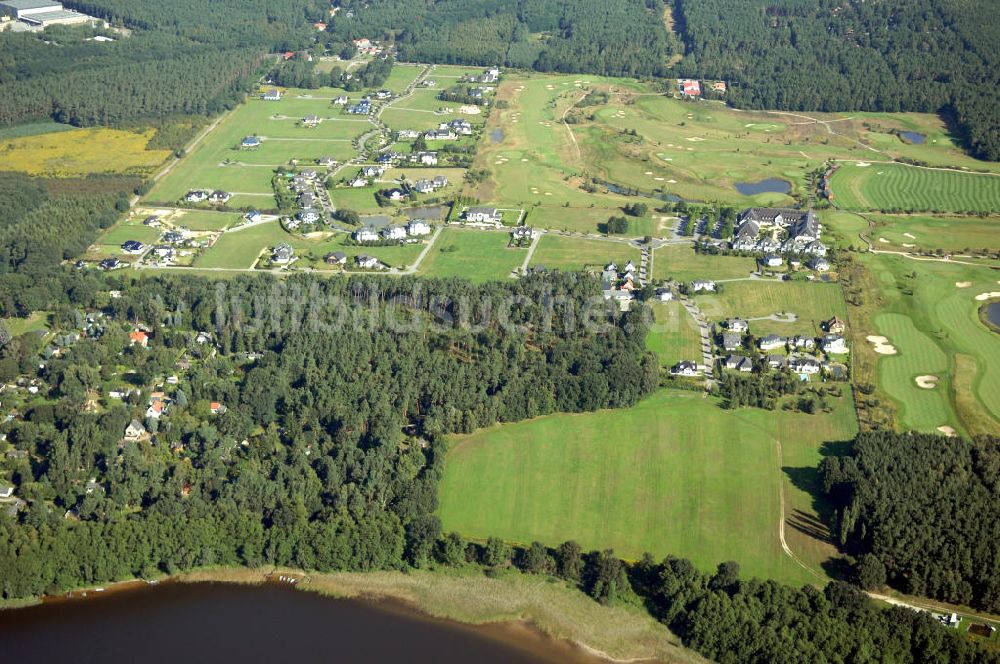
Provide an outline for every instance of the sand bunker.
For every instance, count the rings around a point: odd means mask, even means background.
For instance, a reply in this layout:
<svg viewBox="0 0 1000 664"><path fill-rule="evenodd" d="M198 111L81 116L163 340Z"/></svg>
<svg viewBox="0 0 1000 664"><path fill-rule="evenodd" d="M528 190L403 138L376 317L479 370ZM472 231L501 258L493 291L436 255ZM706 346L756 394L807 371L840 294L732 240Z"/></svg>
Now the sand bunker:
<svg viewBox="0 0 1000 664"><path fill-rule="evenodd" d="M645 173L643 174L648 176L653 175L653 172L649 171L643 172Z"/></svg>
<svg viewBox="0 0 1000 664"><path fill-rule="evenodd" d="M873 348L876 353L884 355L893 355L897 352L894 346L888 343L888 339L884 336L870 335L865 338L866 340L873 344Z"/></svg>
<svg viewBox="0 0 1000 664"><path fill-rule="evenodd" d="M956 282L955 285L958 288L967 288L971 286L973 282L966 281L962 281L960 282Z"/></svg>
<svg viewBox="0 0 1000 664"><path fill-rule="evenodd" d="M938 376L929 375L916 376L915 381L918 387L924 389L931 389L935 388L938 380L939 380Z"/></svg>
<svg viewBox="0 0 1000 664"><path fill-rule="evenodd" d="M904 232L903 235L911 239L916 239L916 236L913 235L907 232Z"/></svg>
<svg viewBox="0 0 1000 664"><path fill-rule="evenodd" d="M673 179L669 179L671 180L666 181L671 184L676 184L677 182L677 181Z"/></svg>
<svg viewBox="0 0 1000 664"><path fill-rule="evenodd" d="M890 240L887 239L883 237L879 237L878 240L881 243L890 243Z"/></svg>
<svg viewBox="0 0 1000 664"><path fill-rule="evenodd" d="M976 296L975 299L978 301L983 301L995 298L1000 298L1000 292L986 292Z"/></svg>
<svg viewBox="0 0 1000 664"><path fill-rule="evenodd" d="M938 431L949 437L954 437L957 435L955 429L947 425L943 425L936 428Z"/></svg>
<svg viewBox="0 0 1000 664"><path fill-rule="evenodd" d="M657 181L662 181L665 179L662 177L655 177L654 179Z"/></svg>
<svg viewBox="0 0 1000 664"><path fill-rule="evenodd" d="M703 141L705 140L705 139L701 137L686 137L685 141L686 140L694 142Z"/></svg>
<svg viewBox="0 0 1000 664"><path fill-rule="evenodd" d="M867 162L858 162L857 161L856 166L861 167L866 167L871 166L871 164Z"/></svg>
<svg viewBox="0 0 1000 664"><path fill-rule="evenodd" d="M905 248L912 248L916 246L915 244L911 243L904 243L901 245Z"/></svg>

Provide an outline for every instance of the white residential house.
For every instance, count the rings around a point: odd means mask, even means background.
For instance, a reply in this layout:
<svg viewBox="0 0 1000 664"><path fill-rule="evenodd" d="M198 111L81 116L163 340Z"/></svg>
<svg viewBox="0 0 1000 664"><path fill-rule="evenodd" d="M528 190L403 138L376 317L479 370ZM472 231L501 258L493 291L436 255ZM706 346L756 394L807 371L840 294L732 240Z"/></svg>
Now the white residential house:
<svg viewBox="0 0 1000 664"><path fill-rule="evenodd" d="M287 264L292 260L293 254L293 250L291 246L286 243L281 243L274 248L271 258L271 262L278 264Z"/></svg>
<svg viewBox="0 0 1000 664"><path fill-rule="evenodd" d="M420 152L416 155L414 160L423 165L434 166L438 164L437 152Z"/></svg>
<svg viewBox="0 0 1000 664"><path fill-rule="evenodd" d="M710 280L696 280L691 282L691 290L694 292L714 292L716 288L715 282Z"/></svg>
<svg viewBox="0 0 1000 664"><path fill-rule="evenodd" d="M671 368L670 373L677 376L686 376L690 377L699 375L699 371L696 362L687 360L683 361L680 361Z"/></svg>
<svg viewBox="0 0 1000 664"><path fill-rule="evenodd" d="M406 224L406 232L412 236L424 236L431 233L431 228L429 224L423 220L413 219Z"/></svg>
<svg viewBox="0 0 1000 664"><path fill-rule="evenodd" d="M304 117L302 121L303 126L310 127L314 127L318 125L321 121L319 117L315 114L311 114Z"/></svg>
<svg viewBox="0 0 1000 664"><path fill-rule="evenodd" d="M355 257L355 262L358 267L364 269L374 269L380 266L380 264L377 258L367 255L359 255Z"/></svg>
<svg viewBox="0 0 1000 664"><path fill-rule="evenodd" d="M767 267L779 267L783 264L783 260L781 256L775 255L768 255L764 257L763 262Z"/></svg>
<svg viewBox="0 0 1000 664"><path fill-rule="evenodd" d="M745 333L749 331L749 325L747 320L736 318L726 320L726 328L731 331L736 332Z"/></svg>
<svg viewBox="0 0 1000 664"><path fill-rule="evenodd" d="M656 290L656 295L657 299L661 302L668 302L673 300L673 292L668 288L663 287Z"/></svg>
<svg viewBox="0 0 1000 664"><path fill-rule="evenodd" d="M356 242L374 242L378 241L379 237L378 233L373 229L369 227L363 227L357 230L351 235Z"/></svg>
<svg viewBox="0 0 1000 664"><path fill-rule="evenodd" d="M376 178L381 176L385 171L384 167L378 166L366 166L362 168L361 173L363 177L368 178Z"/></svg>
<svg viewBox="0 0 1000 664"><path fill-rule="evenodd" d="M346 105L350 99L345 95L340 95L333 100L334 105Z"/></svg>
<svg viewBox="0 0 1000 664"><path fill-rule="evenodd" d="M397 132L397 141L412 140L418 138L420 134L418 131L410 129L404 129Z"/></svg>
<svg viewBox="0 0 1000 664"><path fill-rule="evenodd" d="M254 223L258 222L262 220L262 213L259 211L253 210L248 212L244 216L245 220L250 223Z"/></svg>
<svg viewBox="0 0 1000 664"><path fill-rule="evenodd" d="M320 220L321 216L317 210L312 208L306 208L301 210L297 214L297 218L303 223L314 223Z"/></svg>
<svg viewBox="0 0 1000 664"><path fill-rule="evenodd" d="M844 354L849 352L845 339L842 336L834 334L828 334L823 337L821 343L821 348L825 353L836 354Z"/></svg>
<svg viewBox="0 0 1000 664"><path fill-rule="evenodd" d="M433 184L430 180L423 179L415 181L413 188L417 193L421 193L425 194L434 192L435 188Z"/></svg>
<svg viewBox="0 0 1000 664"><path fill-rule="evenodd" d="M384 228L381 232L382 237L387 240L400 240L405 239L407 234L405 229L403 226L395 225L391 225Z"/></svg>
<svg viewBox="0 0 1000 664"><path fill-rule="evenodd" d="M466 210L464 214L465 221L476 223L486 223L499 224L502 220L502 216L497 208L479 207L473 207Z"/></svg>
<svg viewBox="0 0 1000 664"><path fill-rule="evenodd" d="M185 196L185 201L191 203L199 203L205 201L208 197L208 193L204 191L200 190L194 190L188 192Z"/></svg>
<svg viewBox="0 0 1000 664"><path fill-rule="evenodd" d="M355 188L359 188L364 187L368 185L368 180L363 177L359 176L348 182L350 187Z"/></svg>
<svg viewBox="0 0 1000 664"><path fill-rule="evenodd" d="M265 101L279 101L281 98L281 92L277 89L271 89L263 92L262 99Z"/></svg>
<svg viewBox="0 0 1000 664"><path fill-rule="evenodd" d="M787 339L781 336L771 334L773 335L768 335L759 339L758 344L759 349L763 351L772 350L785 347L787 343Z"/></svg>

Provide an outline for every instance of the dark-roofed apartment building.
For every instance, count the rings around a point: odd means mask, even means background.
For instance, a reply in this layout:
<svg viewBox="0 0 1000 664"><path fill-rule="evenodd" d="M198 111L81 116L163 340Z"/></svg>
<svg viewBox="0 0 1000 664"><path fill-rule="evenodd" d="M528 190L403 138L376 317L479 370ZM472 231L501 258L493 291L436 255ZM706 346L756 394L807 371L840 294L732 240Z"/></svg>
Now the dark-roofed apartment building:
<svg viewBox="0 0 1000 664"><path fill-rule="evenodd" d="M765 208L755 207L744 210L738 217L738 225L734 235L733 248L740 251L773 252L777 247L771 236L777 231L786 238L780 249L786 253L804 253L820 256L825 255L826 247L819 242L821 227L817 216L813 210L800 210L781 208Z"/></svg>

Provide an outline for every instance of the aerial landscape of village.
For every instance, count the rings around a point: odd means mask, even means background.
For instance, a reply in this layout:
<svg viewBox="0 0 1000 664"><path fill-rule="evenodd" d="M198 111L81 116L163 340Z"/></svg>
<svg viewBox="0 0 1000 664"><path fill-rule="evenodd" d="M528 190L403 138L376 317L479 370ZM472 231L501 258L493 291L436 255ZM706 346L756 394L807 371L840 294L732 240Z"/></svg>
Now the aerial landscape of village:
<svg viewBox="0 0 1000 664"><path fill-rule="evenodd" d="M168 624L196 624L193 661L327 661L340 641L344 661L1000 662L1000 110L1000 9L988 0L773 0L441 0L424 4L396 0L220 0L209 8L192 0L0 0L0 408L0 660L167 661L188 653L166 636ZM264 637L277 631L309 634L293 646Z"/></svg>

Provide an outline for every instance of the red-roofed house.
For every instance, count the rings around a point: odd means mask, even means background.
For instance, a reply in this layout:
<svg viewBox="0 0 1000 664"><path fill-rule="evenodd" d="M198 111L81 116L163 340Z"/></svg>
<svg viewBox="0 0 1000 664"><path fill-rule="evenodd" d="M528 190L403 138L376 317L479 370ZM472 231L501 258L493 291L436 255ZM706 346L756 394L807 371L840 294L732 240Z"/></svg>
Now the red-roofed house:
<svg viewBox="0 0 1000 664"><path fill-rule="evenodd" d="M226 412L226 407L222 404L218 402L211 402L210 407L212 414L222 414Z"/></svg>
<svg viewBox="0 0 1000 664"><path fill-rule="evenodd" d="M290 60L295 57L295 52L289 51L283 54L284 61L285 60Z"/></svg>
<svg viewBox="0 0 1000 664"><path fill-rule="evenodd" d="M144 348L148 346L148 336L145 331L138 330L130 333L130 345L138 344Z"/></svg>
<svg viewBox="0 0 1000 664"><path fill-rule="evenodd" d="M680 88L683 94L687 96L700 96L701 92L699 81L691 79L681 79L679 82Z"/></svg>

